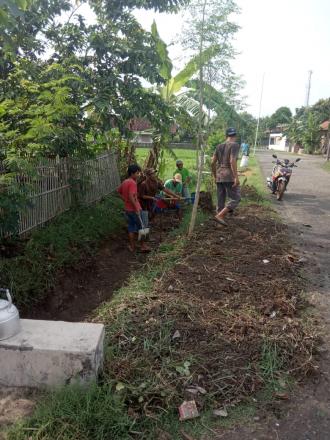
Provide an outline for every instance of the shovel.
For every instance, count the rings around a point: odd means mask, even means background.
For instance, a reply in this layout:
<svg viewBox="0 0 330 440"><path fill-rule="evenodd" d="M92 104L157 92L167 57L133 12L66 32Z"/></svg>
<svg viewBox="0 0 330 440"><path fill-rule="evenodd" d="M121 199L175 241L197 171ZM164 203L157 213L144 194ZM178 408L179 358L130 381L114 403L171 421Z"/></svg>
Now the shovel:
<svg viewBox="0 0 330 440"><path fill-rule="evenodd" d="M138 217L141 225L141 229L138 230L138 241L143 240L141 239L146 239L149 234L150 230L149 228L145 228L140 214L138 214Z"/></svg>

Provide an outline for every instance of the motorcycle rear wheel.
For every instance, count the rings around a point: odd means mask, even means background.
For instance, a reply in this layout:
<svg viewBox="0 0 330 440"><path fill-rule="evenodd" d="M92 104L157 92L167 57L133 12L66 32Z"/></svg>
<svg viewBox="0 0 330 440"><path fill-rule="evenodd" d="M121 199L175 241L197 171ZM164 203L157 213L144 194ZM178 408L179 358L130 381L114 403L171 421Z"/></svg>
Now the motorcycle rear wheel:
<svg viewBox="0 0 330 440"><path fill-rule="evenodd" d="M286 186L284 181L280 181L278 184L277 193L277 200L280 201L282 200L285 190L285 188Z"/></svg>

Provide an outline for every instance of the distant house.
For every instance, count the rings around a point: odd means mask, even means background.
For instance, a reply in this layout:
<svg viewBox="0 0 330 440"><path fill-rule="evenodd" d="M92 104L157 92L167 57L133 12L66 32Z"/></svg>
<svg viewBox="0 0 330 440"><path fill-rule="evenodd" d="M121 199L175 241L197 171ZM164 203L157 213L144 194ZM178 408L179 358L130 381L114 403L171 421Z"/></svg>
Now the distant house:
<svg viewBox="0 0 330 440"><path fill-rule="evenodd" d="M152 143L152 136L153 132L151 124L149 121L143 118L134 118L129 122L128 126L129 130L133 132L133 142L137 144L144 144L151 145Z"/></svg>
<svg viewBox="0 0 330 440"><path fill-rule="evenodd" d="M147 119L143 118L133 118L129 123L129 130L133 132L134 136L133 137L133 142L139 145L152 145L153 141L153 134L154 130L151 124ZM172 124L169 131L171 135L175 135L178 128L176 124Z"/></svg>
<svg viewBox="0 0 330 440"><path fill-rule="evenodd" d="M275 133L270 133L269 136L269 140L268 149L271 149L281 151L288 151L289 149L287 143L287 137L282 132L279 132Z"/></svg>

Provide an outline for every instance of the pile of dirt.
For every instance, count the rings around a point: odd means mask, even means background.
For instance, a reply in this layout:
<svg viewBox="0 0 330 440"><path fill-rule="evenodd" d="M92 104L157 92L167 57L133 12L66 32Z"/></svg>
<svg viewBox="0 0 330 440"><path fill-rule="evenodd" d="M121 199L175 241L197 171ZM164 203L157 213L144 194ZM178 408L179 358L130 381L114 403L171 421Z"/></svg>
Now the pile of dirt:
<svg viewBox="0 0 330 440"><path fill-rule="evenodd" d="M270 381L282 383L285 388L285 379L288 374L301 378L315 370L314 352L318 342L314 318L302 317L307 305L301 295L302 283L298 275L300 264L297 257L287 251L290 247L286 236L285 227L274 220L266 209L255 206L240 208L240 215L232 217L228 227L217 225L212 218L200 226L192 240L185 245L180 256L172 255L177 261L172 270L167 270L165 263L163 273L157 277L154 290L150 296L138 291L135 297L109 309L104 315L104 321L112 326L109 336L109 341L113 354L107 367L107 375L122 387L127 389L127 402L132 410L151 415L169 406L178 405L183 399L196 401L200 409L206 406L216 407L236 403L259 390ZM160 266L163 256L159 255L153 258Z"/></svg>

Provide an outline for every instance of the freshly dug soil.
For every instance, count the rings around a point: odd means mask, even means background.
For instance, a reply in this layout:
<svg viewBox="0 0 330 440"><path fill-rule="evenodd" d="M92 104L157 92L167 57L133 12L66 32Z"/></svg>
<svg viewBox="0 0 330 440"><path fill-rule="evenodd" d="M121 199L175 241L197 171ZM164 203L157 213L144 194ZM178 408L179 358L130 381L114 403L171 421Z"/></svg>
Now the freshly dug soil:
<svg viewBox="0 0 330 440"><path fill-rule="evenodd" d="M267 209L256 205L240 208L239 215L228 218L228 227L220 226L211 218L199 227L194 236L186 245L173 269L166 271L158 278L151 296L138 291L135 298L109 309L103 316L104 322L115 326L110 335L110 344L116 351L116 356L110 361L107 372L114 380L129 384L128 405L147 414L181 403L183 399L196 400L200 409L209 404L216 408L228 404L234 404L259 390L269 381L275 381L290 373L300 378L315 370L314 351L318 341L313 318L302 320L302 313L307 306L301 295L302 283L298 275L300 266L297 256L289 253L290 245L287 241L285 227L273 218Z"/></svg>
<svg viewBox="0 0 330 440"><path fill-rule="evenodd" d="M31 319L61 320L73 322L83 321L102 303L111 299L114 292L126 282L132 272L140 269L146 263L146 254L137 253L133 254L128 250L127 230L123 229L118 235L109 237L102 245L94 257L89 256L82 259L79 265L72 268L67 268L59 274L55 288L51 290L42 302L20 310L21 317ZM153 249L157 248L169 232L178 225L178 221L172 214L156 218L151 228L151 241L147 244Z"/></svg>

